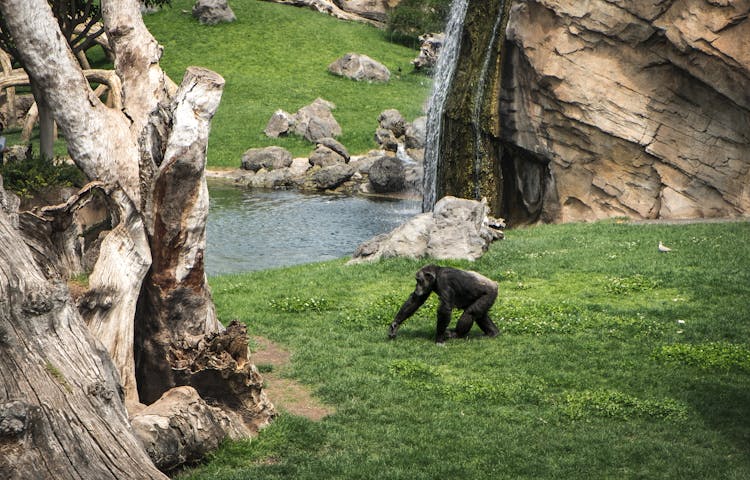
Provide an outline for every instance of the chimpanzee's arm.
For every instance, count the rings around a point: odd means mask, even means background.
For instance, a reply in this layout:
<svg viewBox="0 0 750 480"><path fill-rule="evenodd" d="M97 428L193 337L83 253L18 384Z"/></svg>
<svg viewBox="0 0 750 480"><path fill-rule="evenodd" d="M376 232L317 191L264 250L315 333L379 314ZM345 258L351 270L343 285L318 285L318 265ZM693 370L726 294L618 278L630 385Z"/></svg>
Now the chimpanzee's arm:
<svg viewBox="0 0 750 480"><path fill-rule="evenodd" d="M436 344L443 344L446 339L446 330L451 320L452 308L450 304L442 299L441 300L437 313L436 336Z"/></svg>
<svg viewBox="0 0 750 480"><path fill-rule="evenodd" d="M402 306L396 315L394 320L391 324L389 330L388 338L395 338L397 330L404 321L411 316L425 303L431 292L427 292L421 296L414 292L413 292Z"/></svg>

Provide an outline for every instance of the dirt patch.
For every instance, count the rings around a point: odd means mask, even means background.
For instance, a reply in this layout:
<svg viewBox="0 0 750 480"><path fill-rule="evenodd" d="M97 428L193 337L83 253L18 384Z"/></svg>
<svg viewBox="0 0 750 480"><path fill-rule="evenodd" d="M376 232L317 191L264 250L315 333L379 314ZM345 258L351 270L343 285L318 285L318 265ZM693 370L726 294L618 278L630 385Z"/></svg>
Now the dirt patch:
<svg viewBox="0 0 750 480"><path fill-rule="evenodd" d="M265 381L265 393L277 409L296 415L303 416L312 420L317 421L335 412L333 408L324 404L313 396L308 388L296 381L281 377L280 373L290 361L290 353L277 344L263 337L253 336L253 340L257 346L256 350L251 353L250 359L252 363L259 367ZM268 367L272 371L265 371Z"/></svg>

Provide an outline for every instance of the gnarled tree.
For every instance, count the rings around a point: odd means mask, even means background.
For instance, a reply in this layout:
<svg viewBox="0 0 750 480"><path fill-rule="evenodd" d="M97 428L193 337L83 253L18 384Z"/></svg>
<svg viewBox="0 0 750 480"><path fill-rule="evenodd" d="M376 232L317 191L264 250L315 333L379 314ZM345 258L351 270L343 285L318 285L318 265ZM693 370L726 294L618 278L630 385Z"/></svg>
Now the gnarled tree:
<svg viewBox="0 0 750 480"><path fill-rule="evenodd" d="M19 351L33 345L36 368L22 388L0 390L0 415L20 408L26 419L38 415L44 425L57 414L80 418L83 424L95 423L94 417L109 425L119 425L107 411L87 409L82 399L92 384L101 381L105 390L115 392L114 381L121 383L124 401L135 411L141 399L150 404L172 387L190 385L215 408L220 408L233 423L230 432L248 433L267 423L274 412L261 389L261 377L247 359L246 331L241 326L225 331L217 320L204 273L205 226L208 204L204 167L210 121L219 104L224 79L213 72L191 66L178 90L159 67L161 48L142 22L138 0L101 0L102 21L114 55L115 70L122 83L122 110L110 109L94 95L46 0L3 0L0 12L26 72L58 125L74 161L97 186L87 188L105 193L113 227L102 241L99 256L89 278L89 289L80 302L80 313L71 311L65 292L56 286L50 298L48 282L57 285L71 267L63 250L70 242L49 240L68 232L71 222L61 220L75 205L40 212L20 224L27 244L34 245L35 264L19 269L14 256L0 256L0 273L5 271L0 293L13 292L8 298L10 316L0 316L1 325L16 335L1 347L14 352L10 360L0 362L0 377L21 378L25 364L14 359L32 355ZM104 441L90 428L77 429L72 421L69 432L54 433L60 444L54 446L30 427L0 439L0 464L11 461L19 475L35 472L34 477L148 477L150 470L132 468L143 459L130 451L137 446ZM94 473L82 475L75 455L67 455L73 474L63 475L53 467L36 473L38 458L85 446L103 450L109 475ZM108 359L97 353L97 345L79 331L81 317L115 363L117 375L105 370ZM77 341L64 338L46 341L57 322L74 331ZM49 297L52 305L43 309L45 327L40 326L38 308L26 306L41 297ZM105 365L99 374L73 359L74 355L89 357ZM127 425L117 395L109 396L122 424ZM16 244L9 215L0 216L0 222ZM60 401L45 403L50 388L56 391ZM38 278L41 271L47 278L47 283Z"/></svg>

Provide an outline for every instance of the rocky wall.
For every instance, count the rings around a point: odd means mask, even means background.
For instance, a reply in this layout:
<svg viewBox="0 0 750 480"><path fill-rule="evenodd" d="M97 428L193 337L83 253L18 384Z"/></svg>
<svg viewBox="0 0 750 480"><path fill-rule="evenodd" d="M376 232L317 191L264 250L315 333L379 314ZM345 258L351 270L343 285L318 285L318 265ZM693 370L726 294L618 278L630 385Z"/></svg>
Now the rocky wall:
<svg viewBox="0 0 750 480"><path fill-rule="evenodd" d="M438 176L442 193L463 196L488 196L493 213L514 222L590 220L622 215L634 218L685 218L746 216L750 210L750 1L712 0L593 0L585 2L570 0L507 1L507 27L490 36L503 0L471 0L465 23L461 58L445 112L443 171ZM483 74L489 87L482 92L477 86ZM480 156L474 155L478 143Z"/></svg>

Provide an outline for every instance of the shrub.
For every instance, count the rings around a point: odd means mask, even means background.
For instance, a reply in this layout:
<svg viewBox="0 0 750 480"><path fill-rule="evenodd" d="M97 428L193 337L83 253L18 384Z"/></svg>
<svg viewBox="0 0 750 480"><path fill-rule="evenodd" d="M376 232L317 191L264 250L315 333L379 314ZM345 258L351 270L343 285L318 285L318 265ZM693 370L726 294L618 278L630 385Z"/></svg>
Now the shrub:
<svg viewBox="0 0 750 480"><path fill-rule="evenodd" d="M47 187L58 186L74 186L79 187L83 185L85 181L84 175L76 166L40 156L32 156L23 161L9 163L0 167L0 174L3 178L4 188L26 198L30 197Z"/></svg>
<svg viewBox="0 0 750 480"><path fill-rule="evenodd" d="M425 33L434 33L443 31L450 7L451 0L403 0L390 12L387 24L387 31L393 40L411 47L417 46L418 37Z"/></svg>

